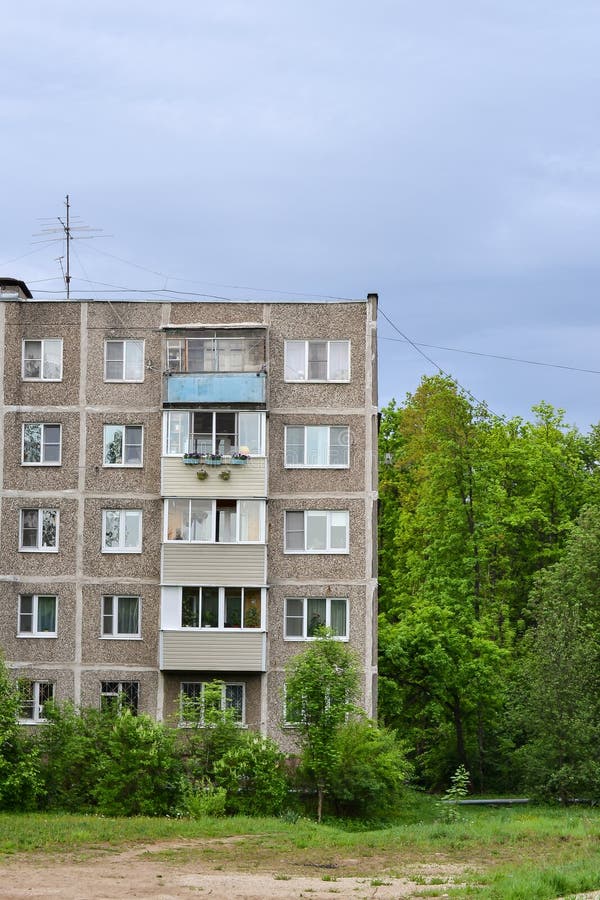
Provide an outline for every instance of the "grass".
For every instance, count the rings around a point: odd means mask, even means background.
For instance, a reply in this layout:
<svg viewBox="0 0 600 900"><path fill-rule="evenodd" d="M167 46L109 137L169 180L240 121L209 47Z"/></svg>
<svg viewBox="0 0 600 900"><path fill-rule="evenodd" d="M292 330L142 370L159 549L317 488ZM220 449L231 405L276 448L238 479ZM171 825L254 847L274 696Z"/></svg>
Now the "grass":
<svg viewBox="0 0 600 900"><path fill-rule="evenodd" d="M234 818L192 820L178 819L125 819L53 814L0 814L0 857L17 854L50 854L86 856L114 851L125 846L169 842L152 855L171 866L207 856L215 869L238 871L268 871L276 873L311 874L327 882L352 875L372 879L372 883L383 883L401 875L429 885L434 896L436 884L448 877L436 867L459 866L454 877L455 887L441 889L451 897L475 897L484 900L546 900L600 888L600 810L580 808L566 809L537 807L491 808L468 808L455 823L442 823L433 800L414 797L394 824L382 828L356 823L327 822L321 825L302 817L292 824L284 819ZM430 874L422 869L433 863Z"/></svg>

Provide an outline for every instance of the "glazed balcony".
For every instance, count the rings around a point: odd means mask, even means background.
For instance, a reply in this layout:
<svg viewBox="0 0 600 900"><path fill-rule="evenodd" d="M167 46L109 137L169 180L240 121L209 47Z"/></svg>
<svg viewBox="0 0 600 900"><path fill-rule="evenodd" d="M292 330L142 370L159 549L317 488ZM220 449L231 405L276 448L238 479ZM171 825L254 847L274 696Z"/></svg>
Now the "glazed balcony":
<svg viewBox="0 0 600 900"><path fill-rule="evenodd" d="M266 375L260 372L247 373L243 372L211 372L209 373L174 373L166 375L164 379L164 402L180 404L231 404L240 405L245 404L262 405L266 404Z"/></svg>

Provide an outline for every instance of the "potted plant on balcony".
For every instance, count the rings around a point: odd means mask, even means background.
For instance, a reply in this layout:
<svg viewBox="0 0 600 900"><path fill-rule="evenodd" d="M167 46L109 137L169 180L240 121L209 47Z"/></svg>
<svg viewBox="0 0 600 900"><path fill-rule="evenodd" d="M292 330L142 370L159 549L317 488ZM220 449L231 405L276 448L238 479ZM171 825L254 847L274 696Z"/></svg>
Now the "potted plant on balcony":
<svg viewBox="0 0 600 900"><path fill-rule="evenodd" d="M234 450L231 455L230 462L233 465L245 465L250 458L249 453L245 452L248 448L241 448L238 450Z"/></svg>
<svg viewBox="0 0 600 900"><path fill-rule="evenodd" d="M198 465L202 459L202 455L193 451L192 453L184 453L183 458L183 463L187 465Z"/></svg>
<svg viewBox="0 0 600 900"><path fill-rule="evenodd" d="M222 455L218 453L211 453L207 454L204 460L205 464L211 466L220 466L222 463Z"/></svg>
<svg viewBox="0 0 600 900"><path fill-rule="evenodd" d="M203 481L207 479L209 474L204 465L202 465L202 467L196 472L196 476L199 481Z"/></svg>
<svg viewBox="0 0 600 900"><path fill-rule="evenodd" d="M228 481L231 476L231 472L227 469L223 469L219 474L219 478L224 481Z"/></svg>
<svg viewBox="0 0 600 900"><path fill-rule="evenodd" d="M260 625L260 613L259 609L255 606L250 606L245 610L244 619L244 626L248 628L258 628Z"/></svg>

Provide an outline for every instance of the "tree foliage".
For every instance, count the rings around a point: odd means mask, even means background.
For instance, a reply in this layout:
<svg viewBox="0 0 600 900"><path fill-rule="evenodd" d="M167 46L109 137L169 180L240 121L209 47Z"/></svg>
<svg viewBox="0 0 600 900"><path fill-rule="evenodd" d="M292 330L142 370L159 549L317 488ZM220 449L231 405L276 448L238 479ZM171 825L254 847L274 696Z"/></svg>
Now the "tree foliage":
<svg viewBox="0 0 600 900"><path fill-rule="evenodd" d="M590 445L578 432L565 424L562 413L543 403L535 408L535 421L501 420L460 390L450 378L439 376L426 378L400 408L393 404L383 411L380 449L383 462L381 483L380 632L381 712L385 720L407 736L421 777L428 785L443 784L460 763L469 769L476 787L488 787L501 780L511 742L503 717L520 642L530 623L528 599L536 573L559 558L574 520L590 492Z"/></svg>

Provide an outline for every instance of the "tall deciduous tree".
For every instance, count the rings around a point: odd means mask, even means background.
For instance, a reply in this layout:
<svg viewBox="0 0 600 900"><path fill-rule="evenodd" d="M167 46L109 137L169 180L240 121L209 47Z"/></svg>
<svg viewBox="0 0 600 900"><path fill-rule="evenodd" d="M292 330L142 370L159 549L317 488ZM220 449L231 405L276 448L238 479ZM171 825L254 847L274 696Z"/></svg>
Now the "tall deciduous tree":
<svg viewBox="0 0 600 900"><path fill-rule="evenodd" d="M525 641L526 650L520 663L514 707L516 720L526 740L515 756L524 774L527 788L539 794L564 800L573 797L600 798L600 508L591 506L583 512L560 561L540 574L532 595L531 605L535 623Z"/></svg>
<svg viewBox="0 0 600 900"><path fill-rule="evenodd" d="M557 559L572 521L584 500L587 474L585 439L564 424L561 413L544 403L536 408L536 422L503 421L472 400L449 377L426 378L400 409L393 404L383 412L381 434L382 475L381 556L381 710L387 722L408 732L423 773L431 784L443 778L460 763L467 767L480 788L489 774L500 766L502 734L499 726L515 640L524 628L528 595L535 571Z"/></svg>

